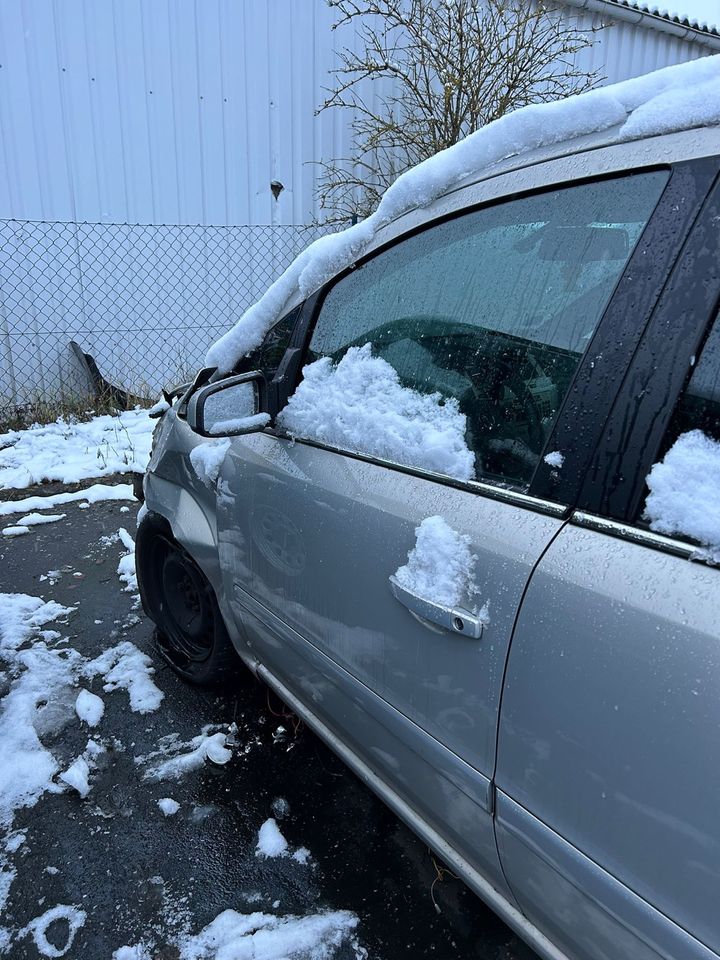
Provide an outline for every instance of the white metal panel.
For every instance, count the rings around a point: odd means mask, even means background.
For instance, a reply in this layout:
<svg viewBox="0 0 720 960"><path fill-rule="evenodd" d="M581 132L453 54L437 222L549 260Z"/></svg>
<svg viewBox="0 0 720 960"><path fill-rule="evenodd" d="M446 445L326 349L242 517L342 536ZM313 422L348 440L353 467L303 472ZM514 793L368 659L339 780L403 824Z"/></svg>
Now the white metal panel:
<svg viewBox="0 0 720 960"><path fill-rule="evenodd" d="M334 13L323 0L4 0L0 7L0 218L121 222L233 224L308 223L316 212L313 194L318 162L349 154L348 118L337 111L314 115L329 85L337 47L357 43L354 28L331 31ZM596 46L580 55L580 62L613 81L703 54L703 47L645 27L617 20L599 34ZM601 26L600 16L567 8L582 27ZM269 190L272 179L285 185L277 201ZM374 99L387 84L369 84L366 94Z"/></svg>

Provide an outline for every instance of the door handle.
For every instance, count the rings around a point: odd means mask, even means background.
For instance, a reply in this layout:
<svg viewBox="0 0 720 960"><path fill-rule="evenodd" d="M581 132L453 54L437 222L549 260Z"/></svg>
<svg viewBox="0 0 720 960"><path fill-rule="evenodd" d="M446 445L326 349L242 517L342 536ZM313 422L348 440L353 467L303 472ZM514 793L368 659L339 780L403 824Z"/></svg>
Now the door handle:
<svg viewBox="0 0 720 960"><path fill-rule="evenodd" d="M395 576L389 578L391 591L395 598L409 610L411 614L420 620L440 627L450 632L478 640L482 635L484 624L484 618L459 607L451 607L428 600L401 585Z"/></svg>

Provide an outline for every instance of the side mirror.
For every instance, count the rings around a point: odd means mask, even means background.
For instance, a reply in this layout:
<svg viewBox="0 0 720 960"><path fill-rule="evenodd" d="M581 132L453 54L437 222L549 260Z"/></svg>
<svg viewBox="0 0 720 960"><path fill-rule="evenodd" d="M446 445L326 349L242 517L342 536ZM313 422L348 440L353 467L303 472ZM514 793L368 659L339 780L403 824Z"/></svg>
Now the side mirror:
<svg viewBox="0 0 720 960"><path fill-rule="evenodd" d="M267 391L265 377L261 372L255 371L231 377L202 387L191 396L187 409L187 423L194 432L206 437L228 437L260 431L270 422L271 416L265 411Z"/></svg>

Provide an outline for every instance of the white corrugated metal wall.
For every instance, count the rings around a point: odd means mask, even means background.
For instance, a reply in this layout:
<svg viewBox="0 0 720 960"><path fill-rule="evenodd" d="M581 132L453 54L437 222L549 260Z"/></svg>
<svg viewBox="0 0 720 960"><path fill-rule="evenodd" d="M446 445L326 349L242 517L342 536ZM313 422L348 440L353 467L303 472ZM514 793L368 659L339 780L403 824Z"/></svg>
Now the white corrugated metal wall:
<svg viewBox="0 0 720 960"><path fill-rule="evenodd" d="M336 48L357 44L354 28L331 30L335 13L324 0L1 0L0 15L0 404L28 401L72 386L67 345L72 338L94 355L107 377L131 385L145 382L155 389L181 369L198 365L208 345L262 289L306 237L294 229L237 233L141 232L107 228L103 233L79 227L45 229L45 222L126 224L303 225L314 218L315 162L349 154L348 119L338 111L314 114L331 82ZM613 81L706 53L707 49L654 30L618 21L597 35L598 43L580 56L582 65ZM568 7L581 27L601 26L600 17ZM276 200L269 186L276 179L285 186ZM365 97L375 97L383 86L368 83ZM40 227L3 221L43 221Z"/></svg>
<svg viewBox="0 0 720 960"><path fill-rule="evenodd" d="M313 161L347 154L346 121L329 113L314 117L334 62L334 45L353 44L354 30L331 31L333 12L323 0L2 0L0 18L0 217L113 222L245 224L306 223L313 217ZM277 179L286 187L275 202L269 181Z"/></svg>
<svg viewBox="0 0 720 960"><path fill-rule="evenodd" d="M329 83L335 47L355 44L354 30L331 31L334 13L324 0L3 0L0 10L0 218L135 223L304 224L314 217L314 161L348 155L347 120L336 111L313 115ZM598 44L582 55L582 62L613 81L697 56L708 50L658 31L618 21L598 36ZM600 17L567 8L582 26L600 26ZM272 179L286 186L276 201L270 190Z"/></svg>

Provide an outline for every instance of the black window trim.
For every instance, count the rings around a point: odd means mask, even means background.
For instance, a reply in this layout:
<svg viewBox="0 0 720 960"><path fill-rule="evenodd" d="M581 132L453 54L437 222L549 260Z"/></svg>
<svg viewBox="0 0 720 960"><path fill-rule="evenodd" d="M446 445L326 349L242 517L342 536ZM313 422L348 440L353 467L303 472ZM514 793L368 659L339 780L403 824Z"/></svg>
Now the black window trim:
<svg viewBox="0 0 720 960"><path fill-rule="evenodd" d="M645 479L657 458L678 402L693 373L692 356L699 356L711 326L720 311L720 269L716 263L720 217L720 161L720 156L714 160L716 177L668 278L656 309L645 327L621 386L615 398L578 500L578 508L585 512L643 531L648 530L637 520L646 494ZM626 414L632 404L635 412L631 421ZM697 280L698 274L706 278L701 284ZM661 351L656 347L661 341L664 347Z"/></svg>
<svg viewBox="0 0 720 960"><path fill-rule="evenodd" d="M277 438L329 450L353 458L508 502L521 503L528 508L567 518L576 506L590 460L596 450L616 392L598 383L601 371L591 362L597 346L611 340L610 320L617 308L618 292L647 260L651 265L649 273L657 292L642 321L636 324L636 341L640 339L653 311L669 268L673 265L712 184L720 164L719 158L703 158L672 163L658 162L549 183L485 200L422 223L381 245L335 276L304 302L288 350L292 357L288 364L284 358L278 371L277 411L281 410L299 383L313 331L325 299L333 287L357 268L399 243L430 228L482 209L568 187L657 171L668 170L668 180L625 269L619 278L589 346L579 364L528 490L505 487L486 478L465 482L444 474L438 474L305 438L292 438L274 426L265 429ZM576 428L580 411L593 417L596 427L579 463L568 462L566 439ZM679 204L683 214L676 225L677 241L669 244L663 267L655 257L647 257L647 250L660 240L667 241L668 213ZM561 471L552 470L542 459L546 452L561 449L566 460ZM689 182L695 185L695 202L682 206ZM623 369L626 373L631 364L633 351L625 347L622 351ZM580 383L585 385L581 404L568 402ZM587 384L593 385L592 404L588 403Z"/></svg>

